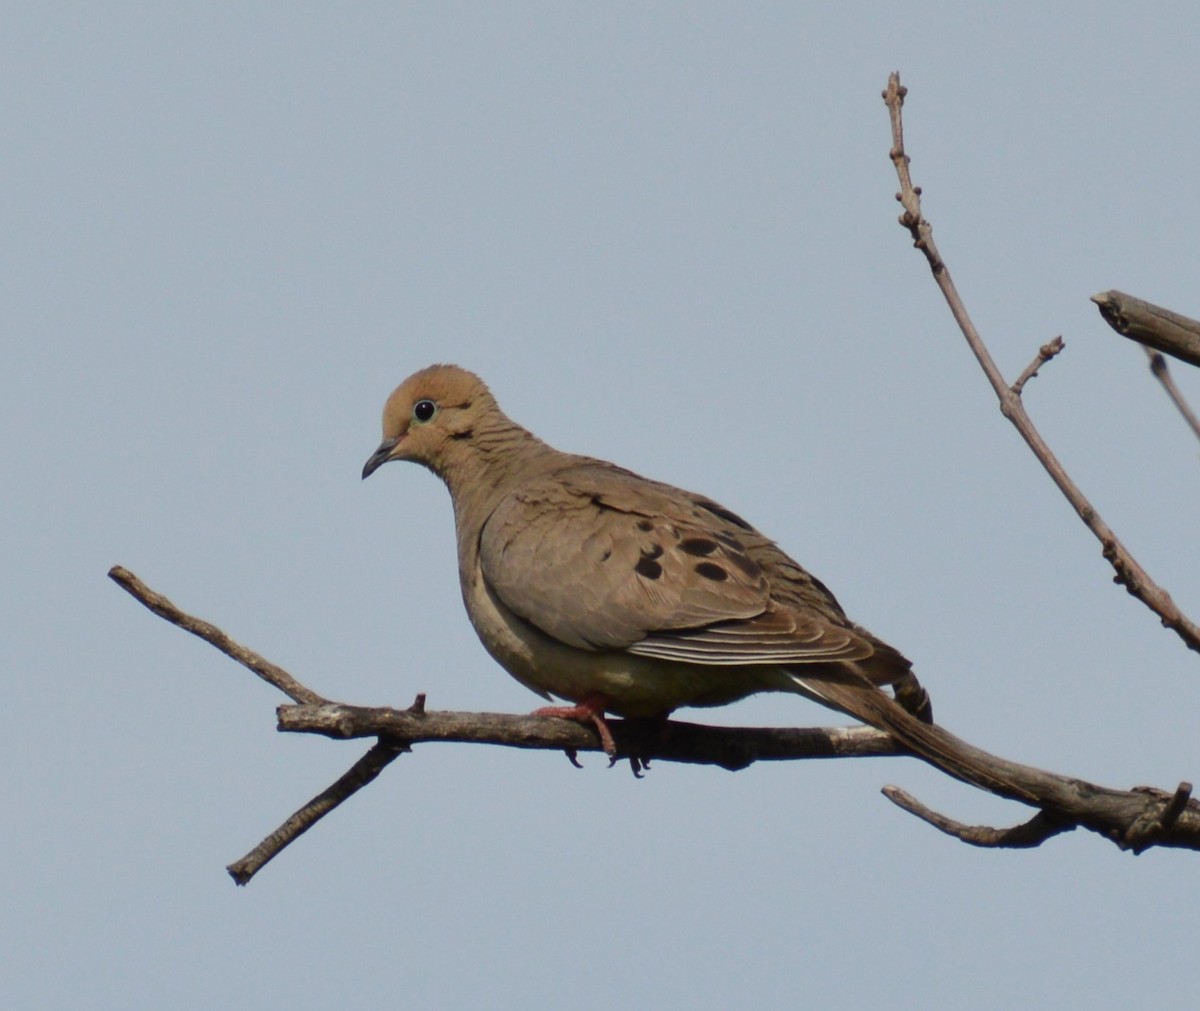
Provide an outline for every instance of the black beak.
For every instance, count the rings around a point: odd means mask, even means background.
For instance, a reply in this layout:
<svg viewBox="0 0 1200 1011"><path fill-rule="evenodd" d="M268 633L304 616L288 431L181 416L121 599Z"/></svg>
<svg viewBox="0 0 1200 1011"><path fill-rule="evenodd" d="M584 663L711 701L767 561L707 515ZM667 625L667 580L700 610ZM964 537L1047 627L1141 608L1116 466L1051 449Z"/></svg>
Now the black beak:
<svg viewBox="0 0 1200 1011"><path fill-rule="evenodd" d="M376 470L390 459L390 455L398 442L397 438L384 440L365 464L362 471L362 479L366 479Z"/></svg>

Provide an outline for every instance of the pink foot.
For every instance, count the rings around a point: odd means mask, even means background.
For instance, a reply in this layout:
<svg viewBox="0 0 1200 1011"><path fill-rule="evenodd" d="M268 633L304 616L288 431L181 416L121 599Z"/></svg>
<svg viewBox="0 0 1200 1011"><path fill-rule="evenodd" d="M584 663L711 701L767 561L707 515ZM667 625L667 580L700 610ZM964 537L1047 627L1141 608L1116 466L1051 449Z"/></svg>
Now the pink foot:
<svg viewBox="0 0 1200 1011"><path fill-rule="evenodd" d="M531 715L556 717L593 725L598 733L604 752L612 759L616 759L616 745L604 716L608 698L600 692L586 697L574 706L555 706L539 708Z"/></svg>

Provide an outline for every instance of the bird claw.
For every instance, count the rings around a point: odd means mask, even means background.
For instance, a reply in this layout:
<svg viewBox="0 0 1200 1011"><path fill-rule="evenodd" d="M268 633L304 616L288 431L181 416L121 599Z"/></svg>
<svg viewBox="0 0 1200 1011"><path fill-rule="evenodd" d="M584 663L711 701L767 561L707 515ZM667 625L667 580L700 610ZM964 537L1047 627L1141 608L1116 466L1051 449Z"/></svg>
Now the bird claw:
<svg viewBox="0 0 1200 1011"><path fill-rule="evenodd" d="M533 712L533 716L547 716L572 720L576 722L590 724L595 728L600 739L601 746L610 759L610 767L617 759L617 748L604 715L605 706L608 701L607 697L601 694L595 694L587 697L574 706L556 706L539 708Z"/></svg>

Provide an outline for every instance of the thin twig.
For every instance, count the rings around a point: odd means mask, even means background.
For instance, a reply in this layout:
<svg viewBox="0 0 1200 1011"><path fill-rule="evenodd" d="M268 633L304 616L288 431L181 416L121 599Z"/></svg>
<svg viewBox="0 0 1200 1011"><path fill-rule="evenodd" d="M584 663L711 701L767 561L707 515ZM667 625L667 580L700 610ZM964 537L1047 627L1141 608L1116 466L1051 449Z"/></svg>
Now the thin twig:
<svg viewBox="0 0 1200 1011"><path fill-rule="evenodd" d="M208 622L183 612L164 596L151 589L132 573L121 566L114 566L108 573L109 577L158 616L206 641L299 703L320 704L328 701L297 681L286 671L267 660L259 654L239 644L220 629Z"/></svg>
<svg viewBox="0 0 1200 1011"><path fill-rule="evenodd" d="M1149 359L1151 373L1159 380L1169 398L1180 413L1195 435L1200 439L1200 419L1192 410L1175 383L1168 366L1165 356L1160 352L1144 346L1145 351Z"/></svg>
<svg viewBox="0 0 1200 1011"><path fill-rule="evenodd" d="M902 108L907 89L900 84L898 73L892 73L883 96L891 117L892 143L890 155L899 177L901 190L896 196L903 208L899 221L911 233L915 245L925 256L935 279L954 317L998 398L1001 412L1014 426L1085 524L1101 543L1104 556L1116 573L1115 580L1159 616L1163 625L1173 630L1190 649L1200 651L1200 628L1183 614L1167 592L1155 582L1130 553L1069 476L1033 424L1024 408L1019 390L1007 384L970 317L933 240L931 226L921 213L921 189L913 185L903 138Z"/></svg>
<svg viewBox="0 0 1200 1011"><path fill-rule="evenodd" d="M394 760L409 749L406 745L380 740L333 784L298 810L249 853L227 866L226 870L238 885L244 885L266 864L317 822L355 793L370 783Z"/></svg>
<svg viewBox="0 0 1200 1011"><path fill-rule="evenodd" d="M1042 366L1049 362L1063 350L1065 345L1062 336L1057 336L1051 341L1041 346L1037 355L1016 380L1010 388L1013 394L1019 397L1028 381L1037 376Z"/></svg>
<svg viewBox="0 0 1200 1011"><path fill-rule="evenodd" d="M1060 819L1043 810L1024 823L1004 829L961 823L930 809L908 793L894 786L887 786L882 791L893 803L943 832L971 845L990 848L1035 848L1048 839L1077 827L1077 823Z"/></svg>

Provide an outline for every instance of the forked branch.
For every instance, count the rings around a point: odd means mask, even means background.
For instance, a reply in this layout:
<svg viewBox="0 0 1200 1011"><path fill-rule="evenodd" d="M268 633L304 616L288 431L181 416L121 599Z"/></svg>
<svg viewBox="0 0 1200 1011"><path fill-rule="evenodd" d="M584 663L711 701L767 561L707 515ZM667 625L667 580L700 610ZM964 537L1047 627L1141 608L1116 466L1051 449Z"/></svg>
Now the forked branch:
<svg viewBox="0 0 1200 1011"><path fill-rule="evenodd" d="M891 117L892 143L890 154L902 187L896 197L904 209L898 221L911 233L915 245L928 261L932 274L965 338L998 398L1001 412L1011 422L1068 501L1101 544L1103 555L1115 571L1114 580L1158 615L1163 625L1173 630L1191 650L1200 651L1200 628L1182 613L1167 591L1157 584L1131 554L1070 477L1032 422L1020 398L1025 383L1047 360L1062 349L1061 338L1042 348L1032 367L1011 387L1005 380L968 313L933 239L932 228L921 209L921 190L912 183L909 157L904 147L902 109L907 90L901 85L898 73L892 73L883 97Z"/></svg>
<svg viewBox="0 0 1200 1011"><path fill-rule="evenodd" d="M338 739L376 738L372 747L338 780L299 809L249 853L226 868L237 884L245 884L267 863L314 824L371 781L395 759L418 743L441 742L477 743L565 752L574 763L577 753L603 750L592 728L557 718L479 713L427 712L423 694L406 710L343 705L327 701L216 627L183 611L125 569L115 566L108 575L161 618L203 638L300 703L278 707L278 730L316 734ZM1200 806L1185 793L1168 794L1148 788L1114 790L994 757L962 742L976 760L990 765L996 778L1011 781L1041 812L1022 831L966 827L927 810L893 786L884 791L892 800L948 832L977 845L1018 845L981 839L1021 839L1030 846L1077 825L1098 832L1125 849L1137 851L1156 845L1200 849ZM619 758L628 758L636 775L653 760L715 765L735 771L759 761L908 755L907 751L884 733L868 727L834 728L741 728L705 726L682 722L615 720L610 722Z"/></svg>

